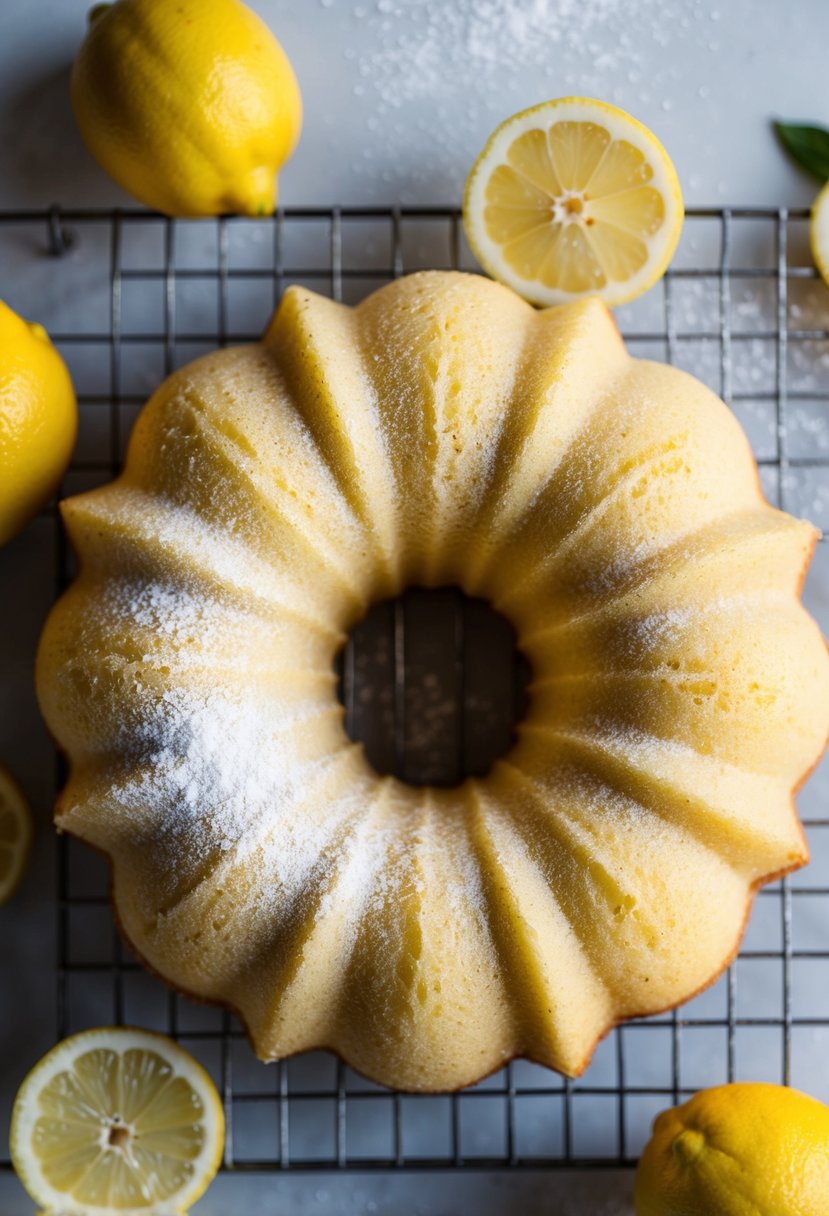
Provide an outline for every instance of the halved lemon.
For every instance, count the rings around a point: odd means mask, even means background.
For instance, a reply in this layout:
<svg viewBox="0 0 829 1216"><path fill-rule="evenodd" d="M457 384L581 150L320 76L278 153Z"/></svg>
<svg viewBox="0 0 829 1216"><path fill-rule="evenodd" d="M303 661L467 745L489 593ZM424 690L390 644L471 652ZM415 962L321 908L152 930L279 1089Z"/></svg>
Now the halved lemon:
<svg viewBox="0 0 829 1216"><path fill-rule="evenodd" d="M812 207L810 226L810 241L813 258L820 274L825 283L829 286L829 181L818 195Z"/></svg>
<svg viewBox="0 0 829 1216"><path fill-rule="evenodd" d="M464 196L464 225L469 243L485 270L533 303L548 306L595 294L612 307L641 295L663 275L679 239L684 215L682 195L675 168L663 146L645 126L617 107L592 99L573 97L550 101L514 115L495 130L469 175Z"/></svg>
<svg viewBox="0 0 829 1216"><path fill-rule="evenodd" d="M68 1216L163 1216L182 1212L205 1192L220 1164L224 1139L224 1118L220 1098L209 1076L191 1055L167 1037L140 1029L103 1027L83 1032L62 1041L36 1065L21 1085L14 1104L10 1138L11 1155L16 1172L31 1196L46 1210Z"/></svg>
<svg viewBox="0 0 829 1216"><path fill-rule="evenodd" d="M8 900L15 890L24 870L30 847L32 835L32 822L30 810L22 792L7 770L0 767L0 904Z"/></svg>

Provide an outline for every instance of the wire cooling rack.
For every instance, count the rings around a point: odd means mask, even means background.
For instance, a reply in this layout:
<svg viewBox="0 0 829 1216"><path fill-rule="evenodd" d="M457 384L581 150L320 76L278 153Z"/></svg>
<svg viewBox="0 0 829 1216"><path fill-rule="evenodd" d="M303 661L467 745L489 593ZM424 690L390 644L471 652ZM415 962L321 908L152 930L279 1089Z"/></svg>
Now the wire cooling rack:
<svg viewBox="0 0 829 1216"><path fill-rule="evenodd" d="M573 1082L521 1060L466 1092L448 1096L403 1096L372 1085L323 1052L268 1066L256 1062L237 1023L227 1014L180 999L146 974L123 948L112 926L103 865L87 849L58 838L56 1036L103 1022L134 1022L173 1034L205 1063L221 1088L228 1125L224 1167L239 1170L617 1166L635 1161L655 1113L701 1086L742 1078L795 1083L829 1099L829 820L823 810L826 783L818 773L800 800L814 859L809 869L766 888L759 896L740 958L715 986L674 1014L628 1023L605 1039L585 1077ZM0 213L0 271L5 284L26 284L31 300L5 293L10 304L43 320L69 364L78 387L81 427L78 451L63 490L69 493L107 480L119 469L131 420L160 377L216 345L256 339L286 285L296 281L349 303L401 273L426 266L473 268L456 209L293 208L261 220L174 221L140 211L53 210ZM633 353L682 365L710 384L732 406L749 432L769 499L822 525L829 514L829 298L808 259L805 211L734 207L690 210L678 255L661 285L616 315ZM406 667L417 604L411 598L375 618L375 651L386 636L385 676L393 737L387 767L417 778L406 744ZM468 714L471 610L450 597L441 617L458 692L451 728L461 740L429 776L451 778L451 764L468 765L478 719ZM342 681L350 729L359 734L359 646L345 652ZM828 627L829 564L820 546L810 606ZM72 561L54 520L55 589L66 585Z"/></svg>

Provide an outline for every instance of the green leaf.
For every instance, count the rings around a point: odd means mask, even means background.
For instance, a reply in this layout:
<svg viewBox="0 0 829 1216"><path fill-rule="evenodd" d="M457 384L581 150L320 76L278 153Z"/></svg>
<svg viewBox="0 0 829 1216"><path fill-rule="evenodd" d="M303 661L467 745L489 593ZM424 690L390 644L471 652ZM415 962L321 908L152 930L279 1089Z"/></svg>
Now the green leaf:
<svg viewBox="0 0 829 1216"><path fill-rule="evenodd" d="M775 121L774 127L783 146L796 162L819 180L822 184L829 180L829 130L820 126L792 124Z"/></svg>

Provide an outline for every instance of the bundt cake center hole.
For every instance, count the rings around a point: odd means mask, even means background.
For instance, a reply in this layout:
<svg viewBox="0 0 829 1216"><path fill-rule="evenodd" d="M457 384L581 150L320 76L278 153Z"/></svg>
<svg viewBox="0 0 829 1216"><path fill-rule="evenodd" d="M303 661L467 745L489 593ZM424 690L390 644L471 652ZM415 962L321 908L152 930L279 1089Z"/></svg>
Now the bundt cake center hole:
<svg viewBox="0 0 829 1216"><path fill-rule="evenodd" d="M368 760L379 774L392 774L412 785L454 786L469 776L484 776L497 758L509 751L515 739L515 728L526 712L529 666L518 648L514 627L484 600L468 597L454 587L433 589L411 588L398 598L377 602L351 633L337 660L340 698L344 706L346 731L352 740L363 743Z"/></svg>

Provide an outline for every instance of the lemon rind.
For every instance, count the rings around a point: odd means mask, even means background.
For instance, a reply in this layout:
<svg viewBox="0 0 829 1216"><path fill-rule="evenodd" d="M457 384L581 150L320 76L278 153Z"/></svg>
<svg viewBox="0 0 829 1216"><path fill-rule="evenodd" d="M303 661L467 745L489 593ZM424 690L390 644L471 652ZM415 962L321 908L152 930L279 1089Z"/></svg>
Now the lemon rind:
<svg viewBox="0 0 829 1216"><path fill-rule="evenodd" d="M20 786L6 769L0 767L0 790L5 790L9 807L16 813L19 827L19 837L12 847L14 859L11 873L4 881L0 882L0 907L12 897L19 887L25 872L33 837L33 825L31 811L27 800Z"/></svg>
<svg viewBox="0 0 829 1216"><path fill-rule="evenodd" d="M816 266L824 283L829 287L829 181L819 193L812 207L811 212L809 236L812 255Z"/></svg>

